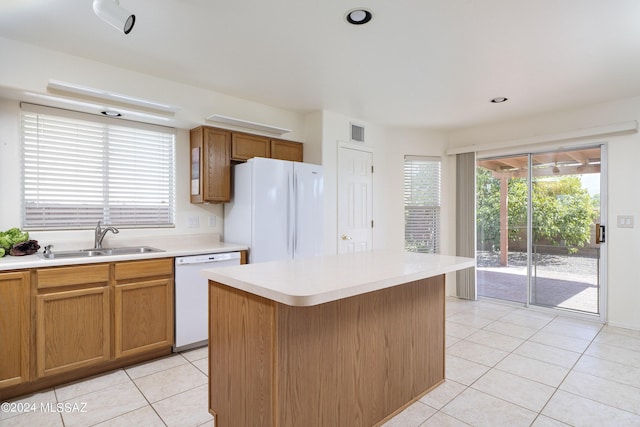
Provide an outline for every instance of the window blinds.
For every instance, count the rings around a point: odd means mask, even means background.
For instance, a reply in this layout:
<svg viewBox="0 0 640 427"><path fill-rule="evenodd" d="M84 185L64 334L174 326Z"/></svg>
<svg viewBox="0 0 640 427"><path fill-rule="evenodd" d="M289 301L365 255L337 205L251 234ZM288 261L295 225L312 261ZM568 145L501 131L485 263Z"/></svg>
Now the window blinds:
<svg viewBox="0 0 640 427"><path fill-rule="evenodd" d="M435 157L405 156L404 167L404 193L405 215L405 249L409 251L428 253L440 253L441 174L441 158Z"/></svg>
<svg viewBox="0 0 640 427"><path fill-rule="evenodd" d="M173 129L105 118L22 103L23 179L23 228L34 230L94 228L98 221L122 227L161 227L174 225L175 180L175 133Z"/></svg>

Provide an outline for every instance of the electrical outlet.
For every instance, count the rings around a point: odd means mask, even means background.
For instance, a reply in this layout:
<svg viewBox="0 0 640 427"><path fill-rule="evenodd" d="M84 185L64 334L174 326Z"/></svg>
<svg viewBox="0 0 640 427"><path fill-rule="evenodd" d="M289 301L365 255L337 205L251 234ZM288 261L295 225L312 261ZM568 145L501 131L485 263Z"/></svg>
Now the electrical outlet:
<svg viewBox="0 0 640 427"><path fill-rule="evenodd" d="M620 215L618 216L617 217L617 224L618 228L634 228L634 217L630 215Z"/></svg>
<svg viewBox="0 0 640 427"><path fill-rule="evenodd" d="M199 228L199 217L197 216L189 216L187 219L187 224L188 228Z"/></svg>
<svg viewBox="0 0 640 427"><path fill-rule="evenodd" d="M208 226L211 227L215 227L216 225L216 216L214 215L209 215L208 218Z"/></svg>

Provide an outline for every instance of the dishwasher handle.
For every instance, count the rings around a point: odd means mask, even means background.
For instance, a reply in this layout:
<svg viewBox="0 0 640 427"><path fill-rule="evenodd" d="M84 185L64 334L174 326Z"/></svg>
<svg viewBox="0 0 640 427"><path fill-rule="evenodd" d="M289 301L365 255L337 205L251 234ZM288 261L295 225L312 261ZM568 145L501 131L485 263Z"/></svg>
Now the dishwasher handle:
<svg viewBox="0 0 640 427"><path fill-rule="evenodd" d="M197 264L212 263L229 261L238 260L240 259L240 252L231 252L229 253L219 253L198 255L182 257L176 257L175 262L176 266Z"/></svg>

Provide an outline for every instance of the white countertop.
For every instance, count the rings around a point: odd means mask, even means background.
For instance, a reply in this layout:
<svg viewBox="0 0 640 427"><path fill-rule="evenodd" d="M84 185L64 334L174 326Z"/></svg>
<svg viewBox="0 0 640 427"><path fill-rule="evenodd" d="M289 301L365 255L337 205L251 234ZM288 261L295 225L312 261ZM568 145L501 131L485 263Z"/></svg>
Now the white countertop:
<svg viewBox="0 0 640 427"><path fill-rule="evenodd" d="M134 260L151 259L236 251L247 250L247 246L219 241L219 235L215 234L164 236L133 240L119 239L104 248L113 247L148 246L164 250L164 252L158 252L139 254L116 255L76 258L46 259L42 257L43 248L36 254L25 256L12 256L8 255L0 259L0 271L16 270L20 269L98 263ZM63 244L54 246L53 251L91 248L93 242L66 242Z"/></svg>
<svg viewBox="0 0 640 427"><path fill-rule="evenodd" d="M400 251L369 251L350 254L333 255L285 261L269 262L202 270L202 274L210 280L291 306L312 306L394 286L475 266L475 260L471 258L429 254L422 254Z"/></svg>

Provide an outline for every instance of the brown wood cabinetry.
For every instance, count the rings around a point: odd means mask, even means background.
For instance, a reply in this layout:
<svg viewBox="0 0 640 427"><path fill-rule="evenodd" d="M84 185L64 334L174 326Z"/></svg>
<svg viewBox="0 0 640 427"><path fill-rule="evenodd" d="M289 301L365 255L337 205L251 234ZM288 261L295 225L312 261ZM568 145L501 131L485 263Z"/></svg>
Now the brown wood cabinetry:
<svg viewBox="0 0 640 427"><path fill-rule="evenodd" d="M171 353L174 338L173 303L173 258L158 259L40 268L15 272L0 272L0 400L20 395Z"/></svg>
<svg viewBox="0 0 640 427"><path fill-rule="evenodd" d="M115 296L114 300L115 320L115 358L133 355L164 347L171 347L173 343L173 263L171 259L161 259L157 260L124 262L115 264Z"/></svg>
<svg viewBox="0 0 640 427"><path fill-rule="evenodd" d="M10 272L8 273L0 273L0 340L2 351L0 358L0 389L20 384L29 380L29 373L30 351L29 340L31 327L30 322L30 302L29 272Z"/></svg>
<svg viewBox="0 0 640 427"><path fill-rule="evenodd" d="M104 264L44 269L36 270L37 285L36 306L36 361L38 377L43 377L105 362L110 359L110 335L109 264Z"/></svg>
<svg viewBox="0 0 640 427"><path fill-rule="evenodd" d="M303 144L297 142L270 138L262 136L204 126L190 130L190 143L191 151L190 156L191 168L190 199L191 203L222 203L230 201L231 191L231 162L243 162L254 157L262 157L303 162Z"/></svg>
<svg viewBox="0 0 640 427"><path fill-rule="evenodd" d="M209 404L217 427L255 425L274 427L283 426L377 426L412 403L444 381L445 319L445 276L441 275L313 306L290 306L215 282L209 281L210 326L209 353Z"/></svg>
<svg viewBox="0 0 640 427"><path fill-rule="evenodd" d="M232 132L231 160L244 161L254 157L263 157L270 158L270 140L266 137L255 135Z"/></svg>
<svg viewBox="0 0 640 427"><path fill-rule="evenodd" d="M303 144L301 143L290 141L274 139L270 139L270 148L271 158L285 160L301 162L303 161Z"/></svg>
<svg viewBox="0 0 640 427"><path fill-rule="evenodd" d="M191 203L216 202L226 202L230 201L231 159L231 132L215 128L201 126L190 131L191 184L190 197Z"/></svg>

